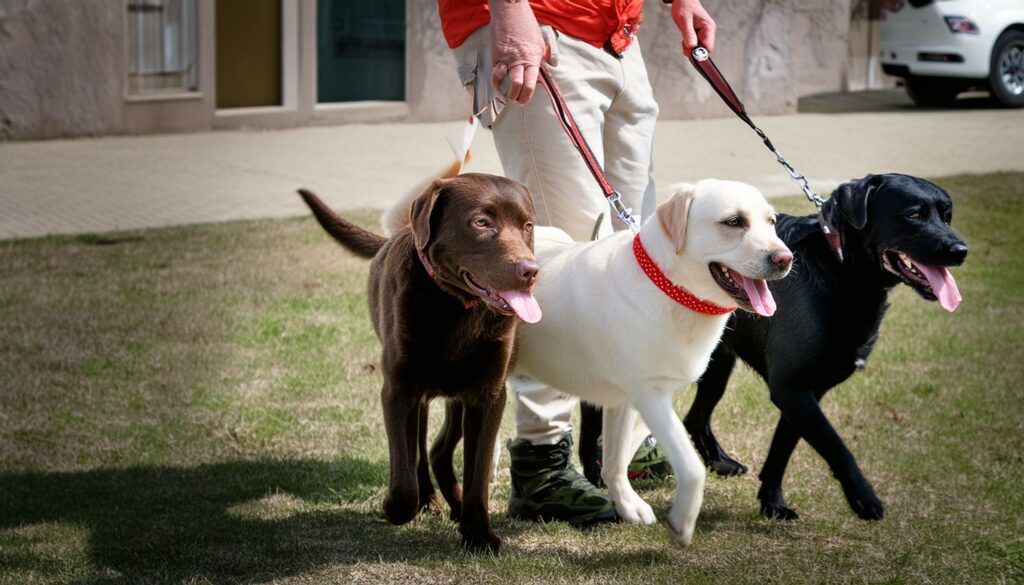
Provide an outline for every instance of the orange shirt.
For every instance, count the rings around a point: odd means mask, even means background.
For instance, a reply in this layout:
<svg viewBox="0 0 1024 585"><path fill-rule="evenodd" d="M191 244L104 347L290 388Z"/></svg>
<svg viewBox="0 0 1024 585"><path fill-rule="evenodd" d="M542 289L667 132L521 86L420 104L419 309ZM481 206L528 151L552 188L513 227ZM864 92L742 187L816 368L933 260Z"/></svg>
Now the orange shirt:
<svg viewBox="0 0 1024 585"><path fill-rule="evenodd" d="M584 41L599 48L609 45L617 53L623 52L634 39L642 19L642 0L530 0L530 4L539 24L548 25L561 32ZM462 44L473 32L490 22L488 0L438 0L442 29L449 47L454 48Z"/></svg>

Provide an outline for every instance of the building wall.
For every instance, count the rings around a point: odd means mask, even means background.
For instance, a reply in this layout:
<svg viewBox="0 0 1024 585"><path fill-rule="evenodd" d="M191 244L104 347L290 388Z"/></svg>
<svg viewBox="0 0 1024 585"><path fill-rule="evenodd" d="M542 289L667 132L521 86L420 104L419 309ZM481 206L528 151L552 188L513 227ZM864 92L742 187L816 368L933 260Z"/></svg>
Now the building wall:
<svg viewBox="0 0 1024 585"><path fill-rule="evenodd" d="M208 128L212 94L196 95L190 98L156 102L145 100L126 102L125 3L103 0L0 0L0 140L129 133L137 129L169 131ZM212 82L206 78L213 70L201 70L200 89L212 88ZM200 52L205 45L201 37Z"/></svg>
<svg viewBox="0 0 1024 585"><path fill-rule="evenodd" d="M63 136L158 132L244 126L274 127L354 121L434 121L459 119L468 113L468 100L458 81L453 60L440 32L436 1L408 0L407 103L398 107L376 104L323 107L314 103L315 49L315 2L301 0L292 5L296 17L284 19L295 24L298 36L295 75L286 75L286 83L297 84L294 103L275 112L228 116L215 110L213 1L199 0L199 92L171 100L125 100L125 3L117 0L0 0L0 140L48 138ZM793 112L799 95L844 89L849 58L850 0L705 0L705 5L718 24L718 39L714 59L753 114ZM729 115L717 96L682 57L679 34L661 1L647 0L640 39L663 118L686 118Z"/></svg>

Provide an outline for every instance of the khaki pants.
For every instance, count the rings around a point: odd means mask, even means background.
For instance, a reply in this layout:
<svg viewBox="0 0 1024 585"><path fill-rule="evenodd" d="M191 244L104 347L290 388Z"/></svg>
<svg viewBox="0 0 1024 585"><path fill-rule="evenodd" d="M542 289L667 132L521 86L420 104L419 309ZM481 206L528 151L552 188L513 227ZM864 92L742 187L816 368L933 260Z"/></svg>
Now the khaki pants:
<svg viewBox="0 0 1024 585"><path fill-rule="evenodd" d="M534 198L538 224L558 227L580 242L590 240L600 216L599 236L624 227L613 215L603 193L557 119L544 89L540 85L526 108L510 103L501 108L490 82L489 30L484 26L454 51L462 80L474 90L474 106L484 124L492 127L495 144L506 176L526 184ZM638 42L634 42L620 58L584 42L542 26L542 33L551 48L550 70L576 122L611 183L634 213L646 217L655 211L655 191L652 170L653 134L658 111ZM514 376L508 380L517 397L517 436L536 445L552 444L571 429L570 415L578 400L524 377Z"/></svg>

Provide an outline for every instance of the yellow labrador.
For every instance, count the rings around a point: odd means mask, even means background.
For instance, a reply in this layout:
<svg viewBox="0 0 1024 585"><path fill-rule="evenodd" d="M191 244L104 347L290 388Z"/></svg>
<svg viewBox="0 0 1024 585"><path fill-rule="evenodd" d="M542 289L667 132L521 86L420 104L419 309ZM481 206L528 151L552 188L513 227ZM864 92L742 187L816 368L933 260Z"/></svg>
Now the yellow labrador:
<svg viewBox="0 0 1024 585"><path fill-rule="evenodd" d="M774 232L775 212L756 188L742 183L710 179L674 187L673 195L643 225L637 239L627 230L594 242L573 242L565 232L552 228L536 229L535 251L543 270L534 294L545 309L545 318L537 324L521 324L517 333L518 355L512 387L525 390L536 383L516 384L530 378L604 407L603 432L604 450L602 476L617 511L625 521L649 524L656 520L652 510L631 488L626 468L642 437L632 432L637 411L654 434L676 473L677 491L667 524L674 539L682 545L690 544L702 500L705 469L672 406L672 395L702 376L731 311L737 307L769 316L776 308L764 280L785 277L792 263L792 254Z"/></svg>

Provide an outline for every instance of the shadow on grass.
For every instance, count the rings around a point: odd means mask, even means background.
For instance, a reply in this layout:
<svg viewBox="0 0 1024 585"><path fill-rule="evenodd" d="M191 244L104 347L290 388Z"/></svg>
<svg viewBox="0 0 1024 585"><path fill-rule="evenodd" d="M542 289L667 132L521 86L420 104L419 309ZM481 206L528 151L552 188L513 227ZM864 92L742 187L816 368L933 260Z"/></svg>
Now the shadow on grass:
<svg viewBox="0 0 1024 585"><path fill-rule="evenodd" d="M91 582L106 583L136 582L241 581L269 581L336 565L393 562L433 565L474 556L461 550L455 525L441 515L422 515L405 527L390 526L377 508L366 510L363 502L376 501L387 480L387 464L348 458L330 461L306 460L231 462L186 468L148 467L48 473L44 472L0 474L0 530L19 529L12 546L0 548L0 566L5 571L29 571L35 574L68 575L66 563L44 558L31 546L36 529L59 531L69 526L86 533L85 553ZM665 551L641 555L603 551L597 556L567 549L558 555L560 561L600 574L602 566L617 571L628 566L644 567ZM533 528L531 523L510 521L500 514L494 516L498 535L509 539ZM10 531L5 542L12 544Z"/></svg>
<svg viewBox="0 0 1024 585"><path fill-rule="evenodd" d="M300 573L316 566L363 561L407 560L446 554L444 540L456 551L459 543L452 523L450 534L437 535L439 521L419 520L401 529L390 526L379 512L347 509L343 504L362 501L386 484L387 463L345 459L331 461L297 460L265 462L233 462L188 468L142 467L61 473L17 473L0 475L1 529L47 524L70 525L87 531L86 555L93 568L114 576L106 582L137 581L177 582L201 576L216 581L240 579L263 580ZM7 549L0 557L7 570L20 568L48 572L47 564L30 547Z"/></svg>

